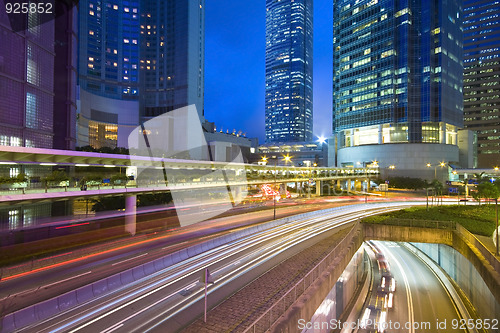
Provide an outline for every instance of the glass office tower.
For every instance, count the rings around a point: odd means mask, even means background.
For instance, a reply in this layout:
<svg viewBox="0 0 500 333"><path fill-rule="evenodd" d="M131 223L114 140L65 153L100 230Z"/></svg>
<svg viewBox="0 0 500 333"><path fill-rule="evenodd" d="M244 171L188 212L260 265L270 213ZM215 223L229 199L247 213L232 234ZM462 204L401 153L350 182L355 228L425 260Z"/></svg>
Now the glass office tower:
<svg viewBox="0 0 500 333"><path fill-rule="evenodd" d="M313 92L312 88L313 70L313 0L286 0L280 1L266 0L266 91L265 110L266 142L270 143L277 142L300 142L312 140L313 112Z"/></svg>
<svg viewBox="0 0 500 333"><path fill-rule="evenodd" d="M141 93L141 116L145 120L185 106L195 104L199 115L203 116L204 82L204 24L205 0L174 1L176 0L160 1L143 0L141 15L141 85L143 89Z"/></svg>
<svg viewBox="0 0 500 333"><path fill-rule="evenodd" d="M30 12L23 14L11 14L10 20L5 8L6 1L0 0L0 145L29 147L70 149L74 147L75 134L73 125L65 121L60 124L59 119L74 119L75 115L74 93L76 84L74 67L76 44L76 38L74 22L76 10L74 11L64 3L56 3L53 10L60 14L56 20L42 21L41 15Z"/></svg>
<svg viewBox="0 0 500 333"><path fill-rule="evenodd" d="M492 168L500 165L500 1L470 0L464 0L464 117L465 127L477 132L478 142L478 152L477 156L479 168Z"/></svg>
<svg viewBox="0 0 500 333"><path fill-rule="evenodd" d="M139 89L140 5L139 0L84 0L79 3L80 8L79 59L79 83L80 87L78 111L78 146L90 145L96 148L107 147L126 147L126 139L131 130L137 126L139 121Z"/></svg>
<svg viewBox="0 0 500 333"><path fill-rule="evenodd" d="M405 158L394 153L392 144L416 144L408 148L420 155L421 160L411 162L415 164L436 163L440 160L457 161L457 131L463 124L462 71L462 10L459 0L407 0L403 1L389 0L366 0L362 1L334 0L334 20L333 131L337 137L338 165L353 165L361 161L377 159L384 165L405 164ZM355 149L369 145L376 154L370 154L370 148ZM434 144L431 148L422 144ZM411 168L408 163L404 168Z"/></svg>

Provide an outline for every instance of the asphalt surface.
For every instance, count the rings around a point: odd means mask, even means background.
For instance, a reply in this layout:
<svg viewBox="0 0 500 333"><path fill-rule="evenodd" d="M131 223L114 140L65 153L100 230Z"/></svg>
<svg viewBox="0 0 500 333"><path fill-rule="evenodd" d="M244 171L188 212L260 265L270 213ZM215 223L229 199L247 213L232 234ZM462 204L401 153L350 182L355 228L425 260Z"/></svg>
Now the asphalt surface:
<svg viewBox="0 0 500 333"><path fill-rule="evenodd" d="M383 274L387 278L389 274L381 269L375 260L374 266L374 283L370 297L362 312L361 321L368 307L370 310L369 316L365 318L367 324L356 332L360 333L393 332L421 333L426 332L430 333L441 332L445 333L462 332L468 332L460 328L459 322L461 318L452 298L439 279L427 265L409 251L397 243L374 241L373 243L381 252L389 264L390 274L395 280L395 287L392 308L388 308L384 303L385 295L389 295L388 290L384 291L381 287Z"/></svg>

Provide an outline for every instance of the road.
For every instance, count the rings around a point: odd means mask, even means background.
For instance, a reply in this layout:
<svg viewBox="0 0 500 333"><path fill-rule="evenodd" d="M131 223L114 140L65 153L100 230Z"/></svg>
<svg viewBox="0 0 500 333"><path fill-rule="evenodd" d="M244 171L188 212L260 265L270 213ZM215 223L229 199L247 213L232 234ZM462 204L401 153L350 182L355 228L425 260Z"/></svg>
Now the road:
<svg viewBox="0 0 500 333"><path fill-rule="evenodd" d="M4 314L9 313L28 305L50 298L140 264L152 261L160 257L185 247L191 246L207 239L271 220L273 215L272 209L247 213L242 213L201 222L187 227L171 229L163 232L135 236L130 239L119 240L85 248L60 252L52 256L37 259L35 263L26 263L2 268L3 278L0 282L0 309L3 304ZM293 215L315 210L336 207L354 201L350 198L337 198L337 200L324 201L320 199L298 200L282 203L277 212L277 218Z"/></svg>
<svg viewBox="0 0 500 333"><path fill-rule="evenodd" d="M164 232L137 235L133 237L88 247L60 252L53 255L38 259L33 263L29 262L2 268L2 278L0 282L0 308L6 314L17 310L31 304L45 300L137 265L155 260L159 257L216 236L270 220L273 215L273 210L263 210L248 213L239 211L239 214L213 219L182 228L171 229ZM277 212L277 218L293 215L315 210L336 207L342 205L364 202L361 197L356 201L349 197L337 197L322 199L300 199L281 203Z"/></svg>
<svg viewBox="0 0 500 333"><path fill-rule="evenodd" d="M380 251L374 263L374 274L372 292L362 312L360 320L362 324L357 333L391 332L403 332L407 333L426 332L430 333L441 332L451 333L456 332L469 332L460 328L459 324L461 317L450 294L436 274L421 260L412 253L398 243L390 242L372 241L373 246ZM391 279L396 282L391 286ZM390 299L393 294L392 303Z"/></svg>
<svg viewBox="0 0 500 333"><path fill-rule="evenodd" d="M216 283L209 291L209 296L223 299L274 265L273 260L278 262L300 250L300 245L307 246L309 240L323 237L334 229L368 215L401 208L401 207L380 207L357 205L349 207L342 213L304 219L251 235L193 257L122 288L110 294L88 302L69 311L55 316L35 327L28 327L25 331L50 332L135 332L143 332L153 329L165 329L165 324L168 331L174 331L199 315L204 288L199 281L202 270L209 268ZM129 262L135 262L134 257Z"/></svg>

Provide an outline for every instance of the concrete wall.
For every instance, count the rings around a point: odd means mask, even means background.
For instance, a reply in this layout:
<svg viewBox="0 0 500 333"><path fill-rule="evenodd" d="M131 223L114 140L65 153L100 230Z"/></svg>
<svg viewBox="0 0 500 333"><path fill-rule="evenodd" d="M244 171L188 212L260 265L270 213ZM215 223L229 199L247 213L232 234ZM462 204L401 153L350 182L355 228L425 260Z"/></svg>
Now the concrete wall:
<svg viewBox="0 0 500 333"><path fill-rule="evenodd" d="M451 272L450 276L456 280L460 287L464 286L464 290L469 296L474 305L480 304L477 309L483 318L500 318L499 310L500 296L500 264L477 239L465 229L458 225L456 230L396 226L376 224L360 224L354 232L353 237L346 237L340 244L344 249L327 269L297 301L292 305L272 328L271 332L296 332L300 331L298 323L304 323L304 318L313 318L318 317L318 311L324 311L323 317L340 318L342 306L338 310L337 288L339 278L361 245L365 240L378 240L425 243L440 243L442 244L428 247L428 253L438 261L447 270ZM336 298L337 303L329 302L331 306L335 306L335 310L325 311L325 300ZM446 244L450 246L446 253L438 249L446 247ZM451 246L456 249L454 254L451 250ZM462 259L458 257L460 251Z"/></svg>
<svg viewBox="0 0 500 333"><path fill-rule="evenodd" d="M118 132L117 147L128 147L128 137L132 131L139 123L139 101L120 100L104 97L93 94L81 89L80 92L80 99L78 102L78 108L79 118L77 124L77 146L85 146L89 144L89 120L104 122L99 119L92 119L92 110L103 112L117 116L117 123L110 123L118 126Z"/></svg>
<svg viewBox="0 0 500 333"><path fill-rule="evenodd" d="M362 283L364 274L367 269L367 260L369 260L363 247L361 247L356 253L336 283L315 313L309 321L312 327L308 329L305 323L306 328L302 330L302 333L326 333L330 332L332 320L339 318L344 311L354 295L358 286ZM321 328L314 328L318 323Z"/></svg>
<svg viewBox="0 0 500 333"><path fill-rule="evenodd" d="M448 245L452 247L466 258L473 266L477 270L480 277L488 287L496 302L500 303L500 270L500 262L469 232L464 228L457 224L456 230L449 230L426 228L416 228L375 224L364 224L364 232L366 240L381 240L424 243L438 243Z"/></svg>
<svg viewBox="0 0 500 333"><path fill-rule="evenodd" d="M470 261L457 251L448 245L436 244L413 243L413 245L432 259L445 270L448 275L453 279L467 296L475 308L478 313L480 318L487 319L500 318L500 303L496 301L494 296L486 284L481 275Z"/></svg>
<svg viewBox="0 0 500 333"><path fill-rule="evenodd" d="M413 144L396 144L366 145L342 148L337 151L337 166L341 167L343 163L352 163L352 165L357 166L357 162L378 161L382 177L399 176L424 178L430 180L434 179L434 166L443 161L446 162L458 162L459 158L459 149L457 145L439 144ZM438 179L448 179L448 169L437 166L436 172ZM425 165L430 162L433 166L430 168ZM389 165L394 165L395 169L389 169ZM363 160L359 160L362 156Z"/></svg>
<svg viewBox="0 0 500 333"><path fill-rule="evenodd" d="M453 231L449 230L425 228L405 227L376 224L363 224L365 239L370 240L396 241L407 242L415 242L438 243L452 245L453 241Z"/></svg>
<svg viewBox="0 0 500 333"><path fill-rule="evenodd" d="M351 231L350 235L343 239L338 246L344 250L340 253L336 258L328 267L325 271L285 313L271 328L271 332L294 332L298 331L298 324L300 319L308 318L312 318L325 299L336 285L338 280L364 241L363 227L359 224Z"/></svg>

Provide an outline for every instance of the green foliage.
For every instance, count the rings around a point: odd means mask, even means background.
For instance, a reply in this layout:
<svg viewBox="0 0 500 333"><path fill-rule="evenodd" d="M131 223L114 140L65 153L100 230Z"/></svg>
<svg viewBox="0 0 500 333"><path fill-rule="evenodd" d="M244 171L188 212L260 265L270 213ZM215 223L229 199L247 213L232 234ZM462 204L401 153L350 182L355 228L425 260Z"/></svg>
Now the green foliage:
<svg viewBox="0 0 500 333"><path fill-rule="evenodd" d="M472 193L473 197L477 200L479 200L483 198L486 199L495 199L499 197L500 196L500 192L499 188L492 183L488 181L483 181L477 185L477 189L476 191Z"/></svg>
<svg viewBox="0 0 500 333"><path fill-rule="evenodd" d="M411 189L416 190L425 188L427 185L426 181L423 180L419 178L403 177L391 177L387 180L389 180L389 187L393 188L406 189Z"/></svg>
<svg viewBox="0 0 500 333"><path fill-rule="evenodd" d="M121 183L125 183L128 179L128 177L124 174L116 174L112 176L111 176L110 180L112 184Z"/></svg>
<svg viewBox="0 0 500 333"><path fill-rule="evenodd" d="M48 182L57 182L68 181L69 179L69 177L65 171L59 170L55 170L57 171L54 171L50 174L45 177L44 180Z"/></svg>
<svg viewBox="0 0 500 333"><path fill-rule="evenodd" d="M94 173L92 174L88 174L86 178L87 182L91 182L102 183L104 176L101 174Z"/></svg>
<svg viewBox="0 0 500 333"><path fill-rule="evenodd" d="M431 207L428 212L425 207L415 207L374 216L367 217L362 221L368 223L383 223L387 220L392 218L422 220L443 221L454 221L460 224L471 232L479 235L492 236L496 225L495 205L483 206L471 206L454 205L450 206Z"/></svg>
<svg viewBox="0 0 500 333"><path fill-rule="evenodd" d="M26 182L28 179L25 173L20 173L15 177L13 178L15 183L16 182L19 183Z"/></svg>
<svg viewBox="0 0 500 333"><path fill-rule="evenodd" d="M21 173L14 177L0 177L0 185L2 184L6 184L21 183L26 182L28 179L26 175L27 174Z"/></svg>

